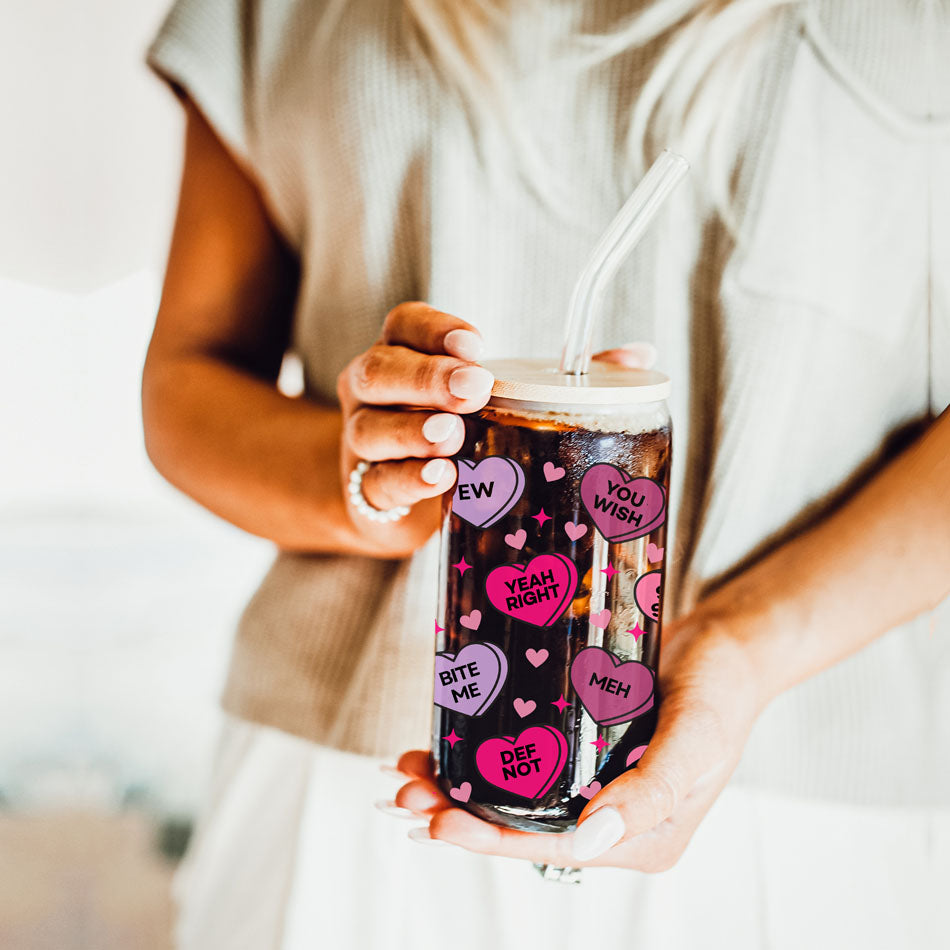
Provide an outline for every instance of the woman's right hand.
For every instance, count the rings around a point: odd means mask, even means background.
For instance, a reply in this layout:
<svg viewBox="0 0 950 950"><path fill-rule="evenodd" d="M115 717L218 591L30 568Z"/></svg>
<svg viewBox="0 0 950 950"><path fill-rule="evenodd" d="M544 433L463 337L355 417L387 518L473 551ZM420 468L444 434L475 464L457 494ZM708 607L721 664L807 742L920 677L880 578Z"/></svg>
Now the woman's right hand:
<svg viewBox="0 0 950 950"><path fill-rule="evenodd" d="M455 485L456 467L450 459L462 446L465 430L460 414L478 411L487 403L494 380L490 372L474 363L483 350L480 334L471 324L417 301L398 304L386 317L379 342L353 359L338 377L337 388L343 416L341 447L341 473L347 511L355 527L366 536L379 538L381 546L396 553L410 553L426 541L438 527L441 495ZM363 497L374 507L383 510L403 505L412 507L408 516L395 522L375 522L358 513L345 490L351 473L360 459L372 463L362 480Z"/></svg>

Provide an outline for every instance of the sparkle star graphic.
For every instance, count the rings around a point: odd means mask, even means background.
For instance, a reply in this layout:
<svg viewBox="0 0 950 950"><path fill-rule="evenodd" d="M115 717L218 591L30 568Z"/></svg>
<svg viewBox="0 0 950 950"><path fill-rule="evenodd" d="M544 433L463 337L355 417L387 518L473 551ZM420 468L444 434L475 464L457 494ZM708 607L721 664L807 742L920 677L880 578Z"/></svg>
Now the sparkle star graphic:
<svg viewBox="0 0 950 950"><path fill-rule="evenodd" d="M551 520L550 516L547 515L545 511L542 506L539 512L535 515L531 517L538 521L539 527L543 527L544 523L548 520Z"/></svg>
<svg viewBox="0 0 950 950"><path fill-rule="evenodd" d="M460 576L464 576L464 573L469 569L471 569L472 565L468 564L463 556L460 561L451 565L459 570Z"/></svg>
<svg viewBox="0 0 950 950"><path fill-rule="evenodd" d="M608 744L601 736L597 740L590 743L596 747L598 752L600 752L608 746Z"/></svg>
<svg viewBox="0 0 950 950"><path fill-rule="evenodd" d="M602 573L605 573L609 582L615 574L619 573L613 566L613 565L609 563L607 568L601 569Z"/></svg>
<svg viewBox="0 0 950 950"><path fill-rule="evenodd" d="M626 632L634 637L636 643L639 637L645 633L639 626L637 623L634 628L626 630Z"/></svg>
<svg viewBox="0 0 950 950"><path fill-rule="evenodd" d="M551 703L551 704L556 706L559 712L563 714L564 710L572 705L572 704L566 701L562 693L558 700Z"/></svg>
<svg viewBox="0 0 950 950"><path fill-rule="evenodd" d="M447 735L442 738L449 742L451 747L454 749L454 746L457 742L462 741L453 728L453 730Z"/></svg>
<svg viewBox="0 0 950 950"><path fill-rule="evenodd" d="M437 620L435 620L434 623L435 629L435 633L436 635L444 631L445 628L439 625Z"/></svg>

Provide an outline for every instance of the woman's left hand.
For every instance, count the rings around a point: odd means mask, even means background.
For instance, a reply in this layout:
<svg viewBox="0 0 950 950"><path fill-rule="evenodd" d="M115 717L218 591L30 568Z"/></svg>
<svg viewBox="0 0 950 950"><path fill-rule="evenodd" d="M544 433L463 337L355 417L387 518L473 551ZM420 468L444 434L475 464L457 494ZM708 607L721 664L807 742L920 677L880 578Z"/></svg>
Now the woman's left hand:
<svg viewBox="0 0 950 950"><path fill-rule="evenodd" d="M694 831L733 772L757 716L773 697L837 662L924 610L934 610L950 592L950 495L946 490L950 469L950 412L948 408L907 448L829 515L779 546L711 593L692 613L664 627L660 661L658 725L650 746L636 765L599 792L584 809L574 834L552 835L515 832L489 824L452 805L434 783L428 753L411 751L402 757L398 768L411 780L399 790L395 803L429 819L430 836L474 851L516 857L557 866L606 865L654 871L670 868L684 851ZM880 596L880 578L885 576L899 596ZM902 557L894 559L896 537Z"/></svg>
<svg viewBox="0 0 950 950"><path fill-rule="evenodd" d="M506 829L476 818L446 797L435 782L428 753L416 750L402 755L397 768L412 779L400 788L394 803L429 820L429 836L476 852L524 859L559 866L614 866L653 872L669 869L681 856L696 829L737 765L753 723L768 699L743 639L733 636L727 622L697 612L666 626L658 680L658 727L639 763L598 792L581 812L577 829L573 834L538 834Z"/></svg>

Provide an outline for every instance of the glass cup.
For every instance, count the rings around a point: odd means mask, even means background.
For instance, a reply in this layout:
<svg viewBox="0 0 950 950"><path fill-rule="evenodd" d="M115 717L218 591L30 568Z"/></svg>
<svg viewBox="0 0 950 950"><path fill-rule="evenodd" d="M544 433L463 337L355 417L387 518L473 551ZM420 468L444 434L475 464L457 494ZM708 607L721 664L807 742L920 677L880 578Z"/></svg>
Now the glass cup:
<svg viewBox="0 0 950 950"><path fill-rule="evenodd" d="M596 363L584 376L564 375L544 360L506 360L485 363L497 379L487 408L465 418L466 438L456 460L460 473L454 494L446 497L442 527L442 557L437 621L432 748L437 778L450 798L485 820L523 831L569 832L589 797L639 760L654 731L657 710L656 673L659 652L671 451L671 429L666 400L671 383L663 374Z"/></svg>

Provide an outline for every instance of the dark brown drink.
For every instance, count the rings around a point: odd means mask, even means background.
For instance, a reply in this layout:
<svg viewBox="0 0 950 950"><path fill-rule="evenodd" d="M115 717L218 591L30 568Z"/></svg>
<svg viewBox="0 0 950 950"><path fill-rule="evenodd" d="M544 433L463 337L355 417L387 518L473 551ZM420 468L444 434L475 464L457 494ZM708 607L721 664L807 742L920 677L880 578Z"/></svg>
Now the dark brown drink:
<svg viewBox="0 0 950 950"><path fill-rule="evenodd" d="M658 655L671 448L669 419L663 401L604 407L580 406L557 410L495 398L485 410L466 419L466 438L458 459L459 483L444 507L442 589L437 640L433 749L439 781L458 803L487 820L526 831L570 830L590 796L637 761L653 734L656 716L655 677Z"/></svg>

